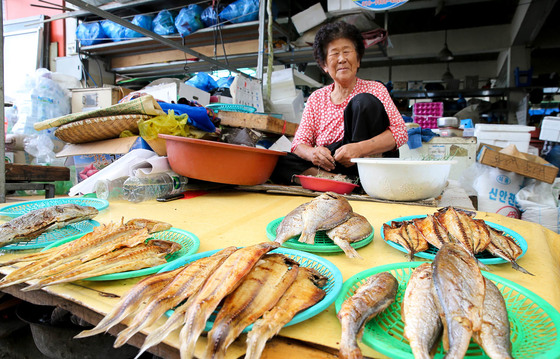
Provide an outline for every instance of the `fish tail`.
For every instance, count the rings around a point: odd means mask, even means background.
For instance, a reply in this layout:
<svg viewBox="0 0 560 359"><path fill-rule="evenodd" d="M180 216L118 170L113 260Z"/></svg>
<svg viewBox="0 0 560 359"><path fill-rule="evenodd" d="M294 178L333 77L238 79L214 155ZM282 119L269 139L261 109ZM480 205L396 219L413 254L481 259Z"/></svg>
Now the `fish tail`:
<svg viewBox="0 0 560 359"><path fill-rule="evenodd" d="M298 240L300 242L308 244L314 244L315 240L315 232L309 233L305 228L302 232L302 233Z"/></svg>
<svg viewBox="0 0 560 359"><path fill-rule="evenodd" d="M181 321L184 317L184 312L178 308L168 319L163 326L159 327L147 336L141 348L138 356L151 347L161 342L165 338L174 330L180 327L183 322Z"/></svg>
<svg viewBox="0 0 560 359"><path fill-rule="evenodd" d="M114 313L109 314L108 316L104 318L93 328L88 330L84 330L75 336L74 335L74 339L76 339L88 337L105 332L118 323L127 316L130 311L126 310L129 308L118 308L119 310Z"/></svg>
<svg viewBox="0 0 560 359"><path fill-rule="evenodd" d="M339 359L362 359L363 357L362 353L358 346L354 348L349 348L343 349L342 347L339 351Z"/></svg>
<svg viewBox="0 0 560 359"><path fill-rule="evenodd" d="M179 338L181 343L180 348L180 359L188 359L193 358L194 355L195 345L198 338L198 334L190 330L191 326L186 323L183 327L180 332Z"/></svg>
<svg viewBox="0 0 560 359"><path fill-rule="evenodd" d="M526 270L514 261L511 261L512 268L521 272L529 275L533 276L535 275L531 273Z"/></svg>
<svg viewBox="0 0 560 359"><path fill-rule="evenodd" d="M246 352L245 359L259 359L263 352L267 341L272 337L278 333L282 327L273 323L268 323L265 321L259 320L253 325L253 329L248 333L247 338L247 348Z"/></svg>
<svg viewBox="0 0 560 359"><path fill-rule="evenodd" d="M338 237L333 237L333 242L343 250L346 255L350 258L354 258L363 259L358 253L350 244L348 241L343 240Z"/></svg>
<svg viewBox="0 0 560 359"><path fill-rule="evenodd" d="M194 357L195 346L200 334L204 328L208 316L204 312L203 308L197 305L197 306L189 308L185 315L185 324L181 330L180 335L181 344L180 349L180 355L181 359L192 358Z"/></svg>

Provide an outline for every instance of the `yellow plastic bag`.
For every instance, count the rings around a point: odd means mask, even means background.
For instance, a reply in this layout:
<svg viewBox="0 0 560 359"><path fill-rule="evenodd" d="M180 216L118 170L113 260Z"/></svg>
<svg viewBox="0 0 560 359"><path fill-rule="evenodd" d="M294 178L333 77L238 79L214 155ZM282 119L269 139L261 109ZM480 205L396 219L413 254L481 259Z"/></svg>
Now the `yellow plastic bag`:
<svg viewBox="0 0 560 359"><path fill-rule="evenodd" d="M158 134L166 134L187 137L188 128L187 123L188 115L184 114L180 116L176 116L173 110L169 110L168 114L156 116L148 120L139 120L138 125L140 136L147 140L153 140L158 138Z"/></svg>

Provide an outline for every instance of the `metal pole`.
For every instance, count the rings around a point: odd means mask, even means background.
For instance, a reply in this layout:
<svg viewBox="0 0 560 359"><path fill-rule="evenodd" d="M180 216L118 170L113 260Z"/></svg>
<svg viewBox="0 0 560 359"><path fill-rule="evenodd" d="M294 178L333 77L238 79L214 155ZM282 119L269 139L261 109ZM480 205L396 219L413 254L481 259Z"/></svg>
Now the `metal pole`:
<svg viewBox="0 0 560 359"><path fill-rule="evenodd" d="M3 58L4 60L3 45L4 41L3 34L3 1L0 1L0 102L2 105L2 111L0 111L0 119L1 125L0 138L2 144L0 150L0 203L6 203L6 178L5 153L5 135L4 108L5 104L4 91L4 73Z"/></svg>
<svg viewBox="0 0 560 359"><path fill-rule="evenodd" d="M135 31L151 38L172 48L182 51L207 62L236 73L240 72L238 70L225 65L218 61L197 52L170 39L161 36L151 31L145 29L133 24L132 23L90 4L84 2L80 0L65 0L68 2L92 13Z"/></svg>
<svg viewBox="0 0 560 359"><path fill-rule="evenodd" d="M265 26L265 12L267 4L267 0L259 0L259 27L258 50L258 59L256 75L257 79L263 80L264 65L264 45L266 29Z"/></svg>

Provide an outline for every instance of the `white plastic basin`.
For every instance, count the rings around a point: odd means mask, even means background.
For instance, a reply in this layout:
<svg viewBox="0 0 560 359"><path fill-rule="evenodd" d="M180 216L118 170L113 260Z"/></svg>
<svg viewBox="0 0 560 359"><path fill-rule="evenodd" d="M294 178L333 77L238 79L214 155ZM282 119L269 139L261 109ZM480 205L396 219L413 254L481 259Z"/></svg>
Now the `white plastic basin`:
<svg viewBox="0 0 560 359"><path fill-rule="evenodd" d="M399 201L413 201L437 197L441 194L447 182L452 164L457 162L454 160L433 160L429 161L417 160L408 160L388 158L355 158L350 161L357 163L360 180L362 187L369 196L380 199Z"/></svg>

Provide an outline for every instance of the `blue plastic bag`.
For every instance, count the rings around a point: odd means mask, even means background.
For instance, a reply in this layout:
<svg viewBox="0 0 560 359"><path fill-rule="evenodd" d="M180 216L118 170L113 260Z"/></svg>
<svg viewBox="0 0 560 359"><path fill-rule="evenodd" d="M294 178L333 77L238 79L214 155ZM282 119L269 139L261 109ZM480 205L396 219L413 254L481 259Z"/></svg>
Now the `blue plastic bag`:
<svg viewBox="0 0 560 359"><path fill-rule="evenodd" d="M208 115L208 110L204 107L200 107L192 106L181 104L172 104L164 102L158 102L163 111L167 112L172 109L176 115L188 114L188 118L187 123L198 128L199 129L208 132L215 132L216 128Z"/></svg>
<svg viewBox="0 0 560 359"><path fill-rule="evenodd" d="M148 30L152 31L153 27L153 21L154 17L151 15L135 15L132 21L132 24L136 25L147 30ZM129 39L132 38L142 37L145 36L136 31L127 28L125 31L125 38Z"/></svg>
<svg viewBox="0 0 560 359"><path fill-rule="evenodd" d="M89 46L97 44L102 42L108 38L99 22L94 22L92 23L80 23L76 30L76 34L77 40L79 40L82 46Z"/></svg>
<svg viewBox="0 0 560 359"><path fill-rule="evenodd" d="M235 78L235 76L231 76L227 77L222 77L217 80L217 87L220 88L229 88Z"/></svg>
<svg viewBox="0 0 560 359"><path fill-rule="evenodd" d="M224 8L224 10L219 13L219 18L223 21L228 21L232 23L239 23L257 20L259 11L259 0L237 0Z"/></svg>
<svg viewBox="0 0 560 359"><path fill-rule="evenodd" d="M205 9L203 11L201 15L201 20L205 27L208 27L216 25L220 22L220 19L218 15L225 7L224 5L220 4L219 4L216 9L213 5L209 6Z"/></svg>
<svg viewBox="0 0 560 359"><path fill-rule="evenodd" d="M207 92L210 92L218 88L218 84L209 74L202 72L198 72L195 76L186 81L185 84L192 86Z"/></svg>
<svg viewBox="0 0 560 359"><path fill-rule="evenodd" d="M174 23L174 16L170 11L166 10L161 10L153 20L153 31L158 34L163 36L164 35L170 35L178 32Z"/></svg>
<svg viewBox="0 0 560 359"><path fill-rule="evenodd" d="M203 10L199 5L195 4L191 4L186 7L181 9L175 21L175 25L182 38L194 32L199 29L204 27L204 26L201 20L201 14Z"/></svg>
<svg viewBox="0 0 560 359"><path fill-rule="evenodd" d="M101 23L103 30L108 37L115 42L124 40L125 38L125 33L126 27L109 20L103 20Z"/></svg>

